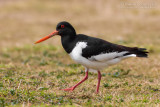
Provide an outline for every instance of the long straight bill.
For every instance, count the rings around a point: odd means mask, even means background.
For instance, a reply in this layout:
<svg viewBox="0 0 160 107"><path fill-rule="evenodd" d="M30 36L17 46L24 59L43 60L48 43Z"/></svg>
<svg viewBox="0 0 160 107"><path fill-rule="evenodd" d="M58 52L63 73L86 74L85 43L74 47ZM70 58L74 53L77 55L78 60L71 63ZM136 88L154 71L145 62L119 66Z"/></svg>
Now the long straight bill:
<svg viewBox="0 0 160 107"><path fill-rule="evenodd" d="M58 31L55 30L55 31L50 34L47 36L35 42L35 44L39 43L48 39L54 36L54 35L58 35Z"/></svg>

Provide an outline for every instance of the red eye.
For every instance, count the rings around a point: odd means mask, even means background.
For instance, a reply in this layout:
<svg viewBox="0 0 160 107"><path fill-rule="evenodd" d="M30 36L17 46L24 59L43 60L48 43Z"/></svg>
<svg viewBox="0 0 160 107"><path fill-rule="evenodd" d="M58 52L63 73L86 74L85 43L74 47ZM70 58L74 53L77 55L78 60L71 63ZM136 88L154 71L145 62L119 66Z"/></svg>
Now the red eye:
<svg viewBox="0 0 160 107"><path fill-rule="evenodd" d="M64 25L61 25L61 28L64 28Z"/></svg>

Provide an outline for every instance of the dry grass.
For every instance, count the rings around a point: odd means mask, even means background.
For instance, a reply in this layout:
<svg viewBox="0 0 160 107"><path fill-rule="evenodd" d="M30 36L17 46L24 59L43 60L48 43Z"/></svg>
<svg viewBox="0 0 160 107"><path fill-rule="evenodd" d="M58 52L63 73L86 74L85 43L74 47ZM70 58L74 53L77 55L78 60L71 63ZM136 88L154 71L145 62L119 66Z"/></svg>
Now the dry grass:
<svg viewBox="0 0 160 107"><path fill-rule="evenodd" d="M0 47L1 45L0 54L0 106L7 105L18 105L16 106L24 105L28 106L33 105L50 106L48 105L79 106L160 106L160 47L160 32L159 27L160 11L158 5L160 2L155 0L156 4L155 8L148 8L144 9L140 8L120 8L121 2L132 2L127 0L116 1L102 0L101 1L85 0L78 1L74 0L22 0L6 1L0 0ZM99 95L94 94L97 82L97 74L90 73L88 80L80 86L73 93L64 92L58 89L69 87L80 81L84 77L83 68L82 66L74 63L64 51L61 46L60 39L58 36L41 44L33 45L34 42L54 30L57 23L62 20L66 20L73 24L77 31L77 33L82 33L97 37L116 43L129 46L134 46L145 47L150 51L149 58L145 59L133 58L126 60L119 64L108 68L102 72L103 76Z"/></svg>

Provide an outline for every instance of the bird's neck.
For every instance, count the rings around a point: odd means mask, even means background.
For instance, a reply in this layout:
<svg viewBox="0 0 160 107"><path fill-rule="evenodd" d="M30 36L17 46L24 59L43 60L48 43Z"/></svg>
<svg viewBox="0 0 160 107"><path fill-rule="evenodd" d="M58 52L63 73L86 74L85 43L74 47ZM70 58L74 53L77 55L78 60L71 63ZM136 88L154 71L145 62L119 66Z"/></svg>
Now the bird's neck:
<svg viewBox="0 0 160 107"><path fill-rule="evenodd" d="M64 35L66 36L62 36L61 39L62 45L64 49L67 53L71 53L72 49L74 48L75 44L76 35Z"/></svg>

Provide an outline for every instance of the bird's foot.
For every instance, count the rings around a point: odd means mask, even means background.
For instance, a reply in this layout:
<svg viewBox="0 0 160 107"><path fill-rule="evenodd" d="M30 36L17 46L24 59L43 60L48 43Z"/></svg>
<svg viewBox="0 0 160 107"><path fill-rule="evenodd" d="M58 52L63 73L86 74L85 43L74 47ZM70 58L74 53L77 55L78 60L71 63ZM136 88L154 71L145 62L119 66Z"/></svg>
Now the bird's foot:
<svg viewBox="0 0 160 107"><path fill-rule="evenodd" d="M61 90L66 91L73 91L74 89L74 87L70 87L72 88L61 89Z"/></svg>
<svg viewBox="0 0 160 107"><path fill-rule="evenodd" d="M96 94L98 94L100 93L96 91Z"/></svg>

